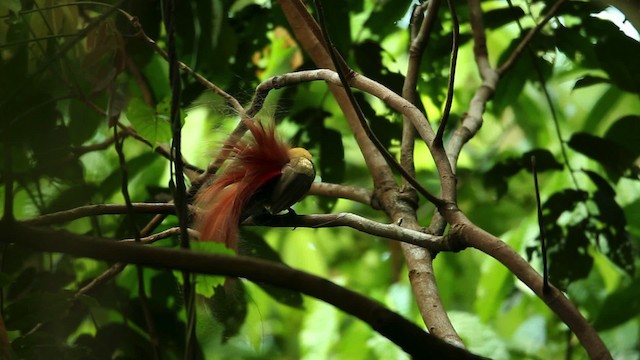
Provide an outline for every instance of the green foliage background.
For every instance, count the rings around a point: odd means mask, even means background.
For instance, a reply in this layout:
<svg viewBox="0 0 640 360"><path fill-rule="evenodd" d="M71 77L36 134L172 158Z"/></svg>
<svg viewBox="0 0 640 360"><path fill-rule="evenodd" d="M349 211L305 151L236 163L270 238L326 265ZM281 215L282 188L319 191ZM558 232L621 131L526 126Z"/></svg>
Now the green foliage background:
<svg viewBox="0 0 640 360"><path fill-rule="evenodd" d="M551 281L562 287L599 331L616 359L640 359L639 241L640 237L640 74L640 44L609 21L593 16L604 9L599 3L568 1L532 45L502 79L484 115L483 129L463 148L458 168L459 204L472 221L510 244L540 269L535 194L529 166L530 154L537 154L550 260ZM155 202L168 200L169 162L153 150L171 139L168 118L170 93L167 62L136 35L136 28L118 11L96 22L111 6L69 1L9 1L0 4L0 132L3 148L2 171L10 161L16 182L13 208L18 221L90 204L122 204L121 173L113 144L97 150L89 147L110 140L115 122L132 127L141 138L127 137L124 146L132 202ZM2 311L14 353L18 358L150 358L150 338L142 315L135 267L129 266L118 277L77 298L75 292L104 271L111 264L59 254L43 254L8 245L2 252ZM315 299L251 283L201 276L197 277L198 337L204 358L397 359L407 357L401 350L360 322ZM495 359L581 359L587 356L551 311L499 263L476 250L441 254L435 259L435 271L443 301L455 327L471 351ZM277 3L263 0L176 1L178 59L245 104L260 81L274 75L315 67L297 45ZM299 269L316 274L378 300L421 325L421 321L398 249L392 243L347 228L295 229L245 228L246 246ZM313 152L323 181L371 188L370 177L344 118L324 83L314 82L272 92L260 116L275 119L283 136ZM356 70L400 93L408 56L407 1L323 1L336 46ZM189 75L183 73L183 154L190 163L205 169L217 145L238 122L233 110ZM163 359L181 358L184 351L185 316L178 272L144 269L144 281ZM522 38L514 16L529 30L549 5L544 1L514 2L514 8L499 0L482 2L491 63L500 65ZM424 110L435 123L445 101L451 42L451 17L444 5L426 51L418 84ZM457 126L480 83L473 56L467 3L454 1L461 25L461 42L450 128ZM367 94L357 94L364 111L382 142L397 155L402 118ZM125 215L91 216L56 226L78 233L118 239L131 238ZM166 46L159 1L124 1L119 7L139 20L144 31L162 47ZM359 203L311 196L295 206L298 214L350 211L385 223L385 215ZM424 144L416 144L417 179L433 192L439 188L434 166ZM434 208L422 199L419 214L423 226L429 224ZM195 243L195 251L227 253L221 245ZM177 237L158 241L154 246L177 247ZM561 138L542 88L549 91ZM168 217L156 231L177 226L175 218ZM136 222L140 228L152 217L138 214Z"/></svg>

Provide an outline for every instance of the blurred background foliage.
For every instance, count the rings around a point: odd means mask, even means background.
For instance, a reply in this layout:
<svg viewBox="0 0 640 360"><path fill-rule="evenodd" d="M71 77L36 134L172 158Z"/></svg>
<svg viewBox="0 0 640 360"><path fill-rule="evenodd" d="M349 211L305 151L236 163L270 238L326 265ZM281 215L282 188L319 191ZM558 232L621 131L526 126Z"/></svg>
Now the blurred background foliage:
<svg viewBox="0 0 640 360"><path fill-rule="evenodd" d="M600 333L616 359L640 359L640 280L638 251L640 235L640 83L638 34L618 11L595 2L567 1L499 84L495 97L489 102L482 129L462 150L458 175L460 208L478 225L502 238L540 269L539 234L529 156L537 156L546 234L548 239L551 281L563 288ZM112 144L113 126L132 127L138 135L123 142L131 197L134 202L164 202L169 198L169 162L152 150L170 141L168 110L170 93L167 62L140 38L137 29L114 5L136 17L144 31L162 47L166 47L160 0L79 2L68 0L7 0L0 3L0 138L6 155L0 161L3 171L10 160L16 181L14 211L19 220L89 204L123 203L117 154ZM129 267L114 279L79 297L75 292L109 267L104 262L33 252L9 246L2 250L2 311L15 356L26 359L151 358L150 339L140 305L135 267ZM364 324L315 299L245 281L198 276L197 281L198 337L205 359L327 359L399 359L407 356ZM581 359L586 357L564 325L499 263L475 250L441 254L434 263L442 299L456 328L471 351L496 359ZM246 105L259 82L273 75L315 67L298 46L277 3L266 0L176 1L176 33L179 59ZM279 261L326 278L378 300L417 323L421 323L400 254L395 244L345 228L309 229L257 228L243 229L245 253ZM284 138L312 150L322 181L371 187L370 176L342 115L324 83L316 82L273 91L259 116L275 119ZM401 91L408 55L410 1L326 0L324 6L334 42L353 68L397 92ZM204 169L218 145L238 122L233 110L189 75L183 74L184 157ZM184 351L185 316L178 272L144 269L144 281L163 359L181 358ZM491 64L501 64L524 36L514 20L519 19L526 33L553 2L533 1L484 1L483 8ZM435 124L445 101L452 28L450 14L443 5L426 50L418 83L422 107ZM461 43L450 128L458 126L480 81L474 61L467 3L456 1ZM401 117L367 94L356 95L380 140L397 156L401 131ZM57 226L74 232L117 239L132 238L124 215L91 216ZM348 211L386 223L384 214L346 200L308 197L294 208L300 214ZM434 166L424 144L416 144L417 179L434 191L439 187ZM434 207L421 200L420 221L428 226ZM195 243L195 251L227 253L220 245ZM156 231L176 226L176 218L168 217ZM177 238L161 240L153 246L177 246ZM135 219L141 228L152 216L139 214Z"/></svg>

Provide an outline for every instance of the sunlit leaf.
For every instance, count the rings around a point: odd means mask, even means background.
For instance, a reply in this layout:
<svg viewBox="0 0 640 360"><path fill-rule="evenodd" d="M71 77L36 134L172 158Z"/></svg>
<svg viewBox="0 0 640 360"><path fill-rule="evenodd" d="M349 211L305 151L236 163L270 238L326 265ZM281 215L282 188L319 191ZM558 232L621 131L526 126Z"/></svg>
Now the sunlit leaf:
<svg viewBox="0 0 640 360"><path fill-rule="evenodd" d="M134 128L140 135L154 146L159 142L163 142L171 138L171 128L169 120L165 113L160 116L150 107L141 100L137 98L135 98L130 101L126 112L127 118L132 124Z"/></svg>
<svg viewBox="0 0 640 360"><path fill-rule="evenodd" d="M282 261L278 253L274 250L265 242L263 238L249 231L243 231L241 239L239 240L238 251L239 255L249 256L282 264L286 266ZM298 292L258 282L255 283L274 299L283 304L296 308L301 308L303 301L302 295Z"/></svg>

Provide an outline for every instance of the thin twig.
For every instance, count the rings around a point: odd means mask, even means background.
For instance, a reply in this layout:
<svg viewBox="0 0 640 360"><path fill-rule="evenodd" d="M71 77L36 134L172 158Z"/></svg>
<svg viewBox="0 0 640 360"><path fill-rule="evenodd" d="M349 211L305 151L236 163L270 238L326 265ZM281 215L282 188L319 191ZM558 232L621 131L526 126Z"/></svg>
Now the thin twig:
<svg viewBox="0 0 640 360"><path fill-rule="evenodd" d="M113 126L115 147L118 156L121 173L121 191L125 201L127 217L132 234L136 243L140 243L140 233L135 221L135 211L133 207L128 189L128 170L126 166L126 162L123 150L123 145L124 139L118 139L118 126ZM138 286L138 294L140 303L151 342L151 346L154 359L159 360L160 358L158 346L159 346L159 340L154 321L150 311L148 299L145 288L144 275L144 268L140 265L136 265L137 280Z"/></svg>
<svg viewBox="0 0 640 360"><path fill-rule="evenodd" d="M100 215L121 214L127 213L127 205L117 204L94 204L92 205L87 205L68 210L38 216L24 221L24 223L35 226L40 226L64 223L85 217ZM166 203L130 203L135 213L144 214L175 214L175 205ZM142 230L140 235L145 236Z"/></svg>
<svg viewBox="0 0 640 360"><path fill-rule="evenodd" d="M536 160L535 156L531 156L531 164L535 188L535 192L537 208L537 213L539 229L540 233L541 249L541 254L543 265L543 293L548 295L550 288L549 289L548 274L547 253L546 240L546 234L542 209L538 179L537 173Z"/></svg>
<svg viewBox="0 0 640 360"><path fill-rule="evenodd" d="M434 142L440 146L442 146L444 133L449 117L453 99L456 68L457 63L459 35L459 25L456 12L451 0L446 0L451 13L453 29L452 36L452 45L450 61L449 74L447 93L444 109Z"/></svg>
<svg viewBox="0 0 640 360"><path fill-rule="evenodd" d="M171 90L170 120L172 131L172 141L171 152L175 157L171 181L173 185L174 199L180 230L180 247L185 250L190 248L190 242L187 230L190 219L187 209L187 193L183 173L184 166L181 151L181 130L180 107L181 85L175 35L175 2L171 0L166 0L164 4L163 22L167 35L167 59L169 66L169 83ZM190 271L182 271L184 300L187 314L186 333L185 360L196 359L197 349L195 305L195 289Z"/></svg>
<svg viewBox="0 0 640 360"><path fill-rule="evenodd" d="M557 137L559 142L564 164L566 165L575 188L580 189L573 169L570 163L566 148L567 146L563 138L554 104L547 88L545 79L537 58L530 46L530 41L537 33L536 29L540 29L543 25L547 23L550 18L553 17L560 6L566 0L558 0L536 27L529 32L514 52L519 55L522 51L516 52L520 48L526 49L531 59L532 64L537 77L549 108ZM505 72L512 65L515 60L510 63L505 63L498 71L504 68ZM515 21L521 33L525 32L518 18ZM510 7L513 8L512 0L506 0ZM516 59L512 53L512 58Z"/></svg>
<svg viewBox="0 0 640 360"><path fill-rule="evenodd" d="M560 7L566 0L557 0L549 9L545 15L535 27L531 29L516 48L510 55L504 63L498 67L497 72L499 75L503 75L507 71L513 66L515 62L521 54L529 45L532 40L547 22L552 18L553 18ZM520 28L522 32L522 28L519 23L519 20L516 19ZM509 1L509 6L512 7L512 5Z"/></svg>
<svg viewBox="0 0 640 360"><path fill-rule="evenodd" d="M12 151L12 144L6 137L3 140L4 169L3 173L5 190L4 199L4 213L0 221L5 221L10 222L15 220L13 211L14 203L14 194L13 190L14 184L12 164L13 164Z"/></svg>

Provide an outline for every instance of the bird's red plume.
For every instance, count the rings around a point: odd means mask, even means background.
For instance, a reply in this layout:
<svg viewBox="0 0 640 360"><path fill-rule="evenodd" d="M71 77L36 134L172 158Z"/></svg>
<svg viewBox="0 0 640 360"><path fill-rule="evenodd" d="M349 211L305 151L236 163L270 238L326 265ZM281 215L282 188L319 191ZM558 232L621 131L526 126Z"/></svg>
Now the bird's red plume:
<svg viewBox="0 0 640 360"><path fill-rule="evenodd" d="M254 195L268 183L282 175L283 170L291 160L291 150L288 144L279 138L273 125L266 125L248 120L243 120L251 133L236 142L229 142L224 144L224 150L231 150L226 158L224 171L216 176L212 184L199 192L195 202L202 211L196 222L196 226L200 232L200 240L223 242L231 249L237 250L238 226L245 209ZM314 178L304 190L305 194ZM300 195L294 202L300 199Z"/></svg>

